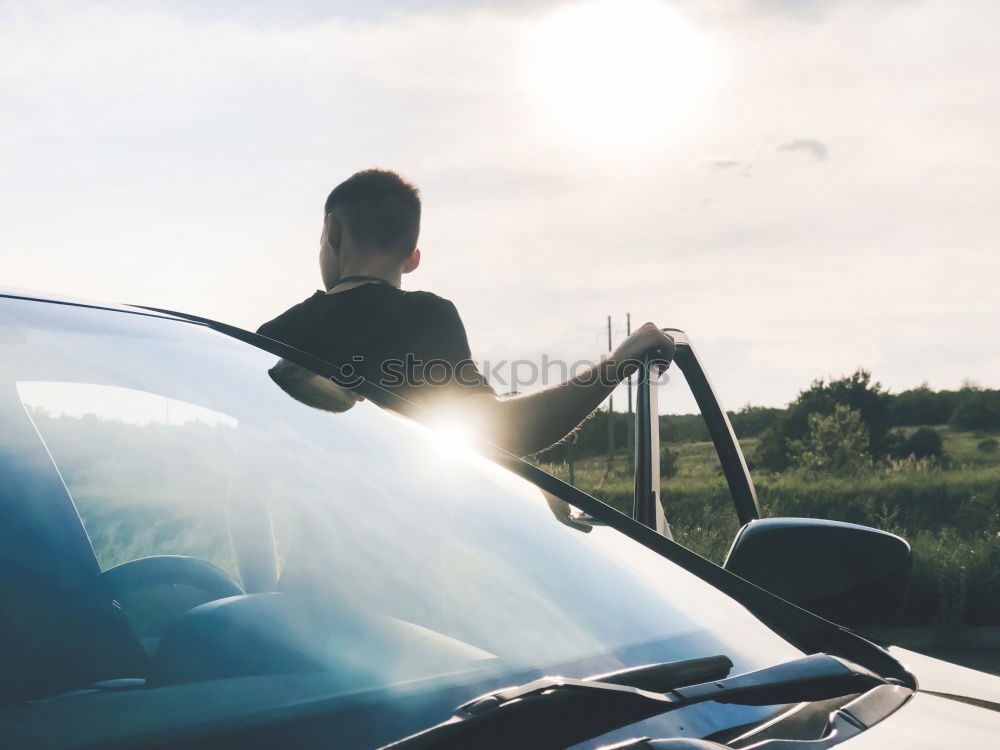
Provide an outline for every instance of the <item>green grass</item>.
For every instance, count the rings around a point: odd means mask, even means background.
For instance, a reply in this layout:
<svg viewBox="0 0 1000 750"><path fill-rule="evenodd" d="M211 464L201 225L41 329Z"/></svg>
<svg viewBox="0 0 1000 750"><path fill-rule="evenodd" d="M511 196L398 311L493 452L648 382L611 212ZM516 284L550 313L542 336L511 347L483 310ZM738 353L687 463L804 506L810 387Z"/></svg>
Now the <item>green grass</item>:
<svg viewBox="0 0 1000 750"><path fill-rule="evenodd" d="M939 428L949 460L936 463L906 461L871 469L851 478L809 477L794 471L779 473L753 472L763 515L825 518L862 524L891 531L908 539L913 549L914 573L909 604L895 624L920 625L1000 625L1000 454L980 451L977 446L987 435ZM669 444L678 455L677 474L662 481L661 498L676 541L720 564L739 526L712 443ZM605 456L579 460L575 467L575 486L627 513L632 504L632 477L625 454L618 453L609 473ZM566 464L544 465L545 469L565 479L569 476ZM753 456L753 440L741 441L746 455Z"/></svg>

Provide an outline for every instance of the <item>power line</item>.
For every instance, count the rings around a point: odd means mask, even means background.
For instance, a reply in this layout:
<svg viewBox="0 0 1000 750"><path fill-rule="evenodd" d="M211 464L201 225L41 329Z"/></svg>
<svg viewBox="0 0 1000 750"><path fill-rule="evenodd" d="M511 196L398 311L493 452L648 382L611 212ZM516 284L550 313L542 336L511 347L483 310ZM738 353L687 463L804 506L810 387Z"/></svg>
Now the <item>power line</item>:
<svg viewBox="0 0 1000 750"><path fill-rule="evenodd" d="M609 473L613 470L614 448L614 425L613 390L608 399L607 421L608 427L607 466L607 472ZM612 318L609 314L607 317L607 343L609 356L613 348L612 335Z"/></svg>

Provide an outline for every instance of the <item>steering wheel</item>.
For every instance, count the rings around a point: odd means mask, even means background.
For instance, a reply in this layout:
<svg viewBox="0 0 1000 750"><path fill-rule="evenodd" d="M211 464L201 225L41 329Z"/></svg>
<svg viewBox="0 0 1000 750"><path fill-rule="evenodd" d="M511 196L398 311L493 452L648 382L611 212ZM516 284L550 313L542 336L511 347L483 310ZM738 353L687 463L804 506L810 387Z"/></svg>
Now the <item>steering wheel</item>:
<svg viewBox="0 0 1000 750"><path fill-rule="evenodd" d="M201 559L180 555L157 555L126 562L104 571L97 578L98 591L107 599L121 602L131 592L154 586L177 584L193 587L208 596L206 600L175 603L165 608L147 603L134 609L129 605L125 606L129 634L148 653L154 652L165 629L174 619L198 604L243 594L243 588L220 568ZM157 600L162 605L165 601L158 596Z"/></svg>
<svg viewBox="0 0 1000 750"><path fill-rule="evenodd" d="M99 577L99 583L110 598L115 599L137 589L160 584L183 584L198 588L216 599L245 594L242 587L221 569L212 564L194 557L179 555L159 555L134 560L118 565L102 572Z"/></svg>

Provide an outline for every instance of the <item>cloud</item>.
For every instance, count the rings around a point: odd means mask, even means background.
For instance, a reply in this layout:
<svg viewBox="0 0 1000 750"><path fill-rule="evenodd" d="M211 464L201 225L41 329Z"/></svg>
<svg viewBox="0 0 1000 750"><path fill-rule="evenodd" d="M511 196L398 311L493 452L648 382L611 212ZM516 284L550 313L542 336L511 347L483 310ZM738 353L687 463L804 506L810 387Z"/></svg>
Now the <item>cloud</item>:
<svg viewBox="0 0 1000 750"><path fill-rule="evenodd" d="M699 105L652 143L596 145L568 134L537 83L534 28L544 16L534 4L469 7L457 0L413 0L421 6L305 0L294 11L263 3L135 3L122 0L0 0L1 200L0 257L5 284L186 310L253 328L316 288L317 207L334 183L355 169L376 164L396 168L419 183L425 197L422 267L406 283L453 298L465 319L476 358L513 358L540 351L588 358L598 353L606 314L688 327L727 402L784 403L814 376L866 364L894 389L921 382L957 387L966 375L991 385L1000 382L1000 362L993 347L1000 303L991 282L1000 272L995 246L999 231L1000 154L989 147L1000 124L1000 93L994 81L1000 55L994 36L1000 4L974 0L960 13L949 5L832 3L815 17L756 12L758 5L729 0L691 5L692 23L714 39L717 80ZM961 341L952 353L922 360L882 342L924 341L927 337ZM801 169L828 156L837 143L837 169ZM748 360L727 343L737 336L755 356Z"/></svg>
<svg viewBox="0 0 1000 750"><path fill-rule="evenodd" d="M706 157L696 160L693 164L694 172L703 173L737 172L744 177L751 177L753 166L750 162L738 159L727 157Z"/></svg>
<svg viewBox="0 0 1000 750"><path fill-rule="evenodd" d="M698 159L695 163L695 168L701 171L722 171L743 166L743 162L739 160L730 158L716 158L704 158Z"/></svg>
<svg viewBox="0 0 1000 750"><path fill-rule="evenodd" d="M781 144L776 150L789 152L798 151L808 151L818 161L824 161L828 159L829 153L827 145L815 139L798 139Z"/></svg>

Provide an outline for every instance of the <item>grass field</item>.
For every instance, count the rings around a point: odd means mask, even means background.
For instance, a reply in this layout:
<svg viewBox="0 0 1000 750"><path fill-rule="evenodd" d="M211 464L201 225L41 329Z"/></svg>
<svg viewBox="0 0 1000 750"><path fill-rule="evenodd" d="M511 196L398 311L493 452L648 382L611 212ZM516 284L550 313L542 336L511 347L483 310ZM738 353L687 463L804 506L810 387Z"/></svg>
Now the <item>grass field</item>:
<svg viewBox="0 0 1000 750"><path fill-rule="evenodd" d="M902 461L867 470L850 478L813 478L796 471L777 473L753 471L758 496L765 516L793 516L827 518L873 526L904 536L913 547L914 573L908 605L893 624L906 625L1000 625L1000 452L983 450L977 446L991 436L937 427L944 437L945 461ZM678 456L676 473L662 482L661 495L676 541L720 564L739 526L712 443L667 443ZM616 453L610 472L605 456L586 458L575 463L575 486L627 513L632 504L632 476L625 452ZM568 479L567 464L542 464L543 468L564 479ZM741 441L745 455L753 457L754 439Z"/></svg>

